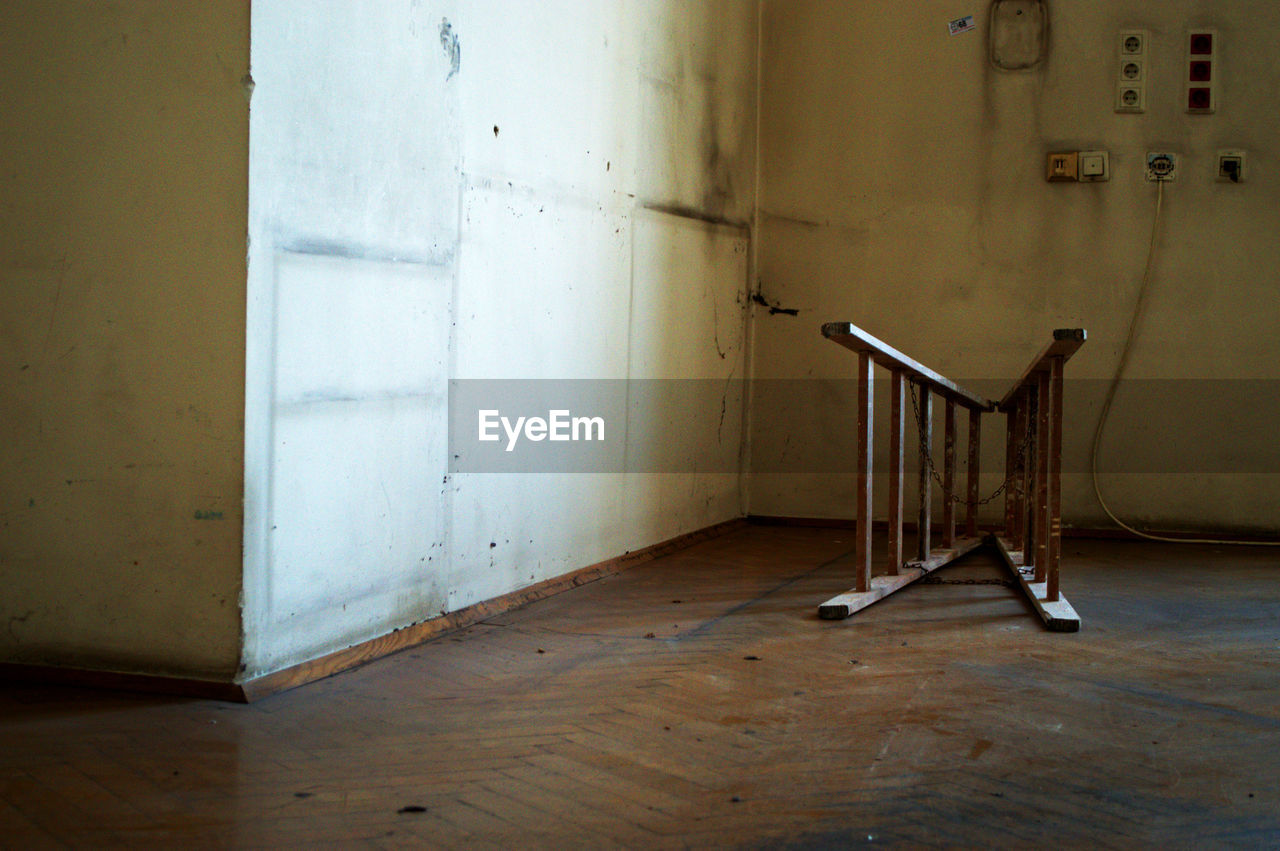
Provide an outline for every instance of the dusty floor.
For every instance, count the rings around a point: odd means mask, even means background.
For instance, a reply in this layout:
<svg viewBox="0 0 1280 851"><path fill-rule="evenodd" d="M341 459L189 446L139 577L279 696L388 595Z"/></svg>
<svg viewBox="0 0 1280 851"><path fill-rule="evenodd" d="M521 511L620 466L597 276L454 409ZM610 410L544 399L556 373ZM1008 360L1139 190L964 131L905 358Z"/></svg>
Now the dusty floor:
<svg viewBox="0 0 1280 851"><path fill-rule="evenodd" d="M1280 556L1275 550L1065 541L1063 590L1085 621L1080 634L1046 633L987 553L976 554L844 622L818 621L816 604L847 587L850 535L833 530L753 527L542 602L349 673L249 706L37 687L9 688L0 698L0 845L18 848L121 845L298 847L324 841L380 847L846 847L850 845L1053 847L1280 847Z"/></svg>

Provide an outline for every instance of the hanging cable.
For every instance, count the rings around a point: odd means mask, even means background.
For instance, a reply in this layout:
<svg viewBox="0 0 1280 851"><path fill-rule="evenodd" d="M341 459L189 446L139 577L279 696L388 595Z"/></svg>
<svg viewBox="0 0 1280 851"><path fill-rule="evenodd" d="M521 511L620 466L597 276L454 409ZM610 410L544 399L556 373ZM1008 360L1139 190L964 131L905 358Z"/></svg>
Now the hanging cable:
<svg viewBox="0 0 1280 851"><path fill-rule="evenodd" d="M1156 251L1162 208L1164 181L1157 181L1157 197L1146 261L1138 293L1116 370L1108 388L1094 435L1091 454L1091 472L1093 488L1097 499L1107 516L1120 527L1138 537L1162 542L1228 545L1280 546L1280 541L1252 541L1225 539L1173 537L1158 535L1138 530L1118 517L1109 507L1101 492L1098 476L1098 459L1101 440L1117 389L1127 366L1138 325L1142 315Z"/></svg>

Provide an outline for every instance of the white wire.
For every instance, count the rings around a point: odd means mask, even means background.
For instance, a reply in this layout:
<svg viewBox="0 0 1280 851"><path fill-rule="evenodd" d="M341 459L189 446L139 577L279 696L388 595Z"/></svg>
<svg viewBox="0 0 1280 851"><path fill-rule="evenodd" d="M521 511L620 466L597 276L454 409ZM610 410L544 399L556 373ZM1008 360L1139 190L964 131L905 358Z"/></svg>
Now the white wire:
<svg viewBox="0 0 1280 851"><path fill-rule="evenodd" d="M1123 529L1142 538L1163 542L1226 545L1280 546L1280 541L1253 541L1226 539L1171 537L1158 535L1138 530L1118 517L1112 511L1103 497L1099 484L1097 464L1101 439L1117 389L1127 366L1138 324L1142 314L1156 250L1162 207L1164 181L1158 181L1156 204L1146 262L1137 297L1117 367L1108 389L1094 435L1091 454L1091 471L1093 488L1098 501L1109 518Z"/></svg>

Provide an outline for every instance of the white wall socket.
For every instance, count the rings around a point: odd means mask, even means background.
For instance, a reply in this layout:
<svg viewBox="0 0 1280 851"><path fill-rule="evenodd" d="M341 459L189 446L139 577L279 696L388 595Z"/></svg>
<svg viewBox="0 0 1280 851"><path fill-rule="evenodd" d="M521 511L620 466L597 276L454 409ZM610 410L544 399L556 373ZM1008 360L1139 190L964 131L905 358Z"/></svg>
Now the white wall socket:
<svg viewBox="0 0 1280 851"><path fill-rule="evenodd" d="M1176 180L1178 161L1177 154L1169 152L1148 152L1146 159L1146 180L1153 182L1159 181L1166 182Z"/></svg>
<svg viewBox="0 0 1280 851"><path fill-rule="evenodd" d="M1142 113L1146 111L1147 65L1149 56L1150 32L1144 29L1120 30L1117 40L1117 83L1114 110L1119 113Z"/></svg>

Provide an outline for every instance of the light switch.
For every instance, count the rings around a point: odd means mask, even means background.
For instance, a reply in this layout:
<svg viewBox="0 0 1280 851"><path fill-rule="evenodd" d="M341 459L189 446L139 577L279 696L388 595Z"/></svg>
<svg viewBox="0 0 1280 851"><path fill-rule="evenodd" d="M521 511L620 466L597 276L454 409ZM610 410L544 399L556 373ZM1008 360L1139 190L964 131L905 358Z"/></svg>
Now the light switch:
<svg viewBox="0 0 1280 851"><path fill-rule="evenodd" d="M1109 181L1109 156L1107 151L1081 151L1079 155L1079 179L1083 182Z"/></svg>

